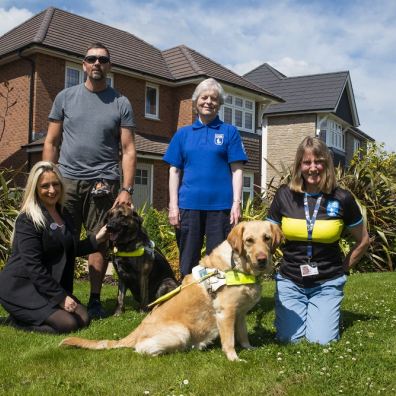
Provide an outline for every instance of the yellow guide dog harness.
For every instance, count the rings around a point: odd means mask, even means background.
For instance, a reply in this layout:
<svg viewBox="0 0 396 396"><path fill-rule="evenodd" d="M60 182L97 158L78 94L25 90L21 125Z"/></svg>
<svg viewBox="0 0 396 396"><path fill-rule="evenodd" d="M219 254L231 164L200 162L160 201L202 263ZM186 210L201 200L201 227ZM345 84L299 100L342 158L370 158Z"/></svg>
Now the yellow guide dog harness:
<svg viewBox="0 0 396 396"><path fill-rule="evenodd" d="M186 285L180 286L168 293L160 297L147 306L150 308L171 298L185 288L194 284L202 283L208 292L209 293L214 293L221 287L225 285L230 286L248 284L254 284L258 281L254 275L247 274L234 270L230 270L225 272L212 268L208 268L198 265L192 269L192 273L194 281Z"/></svg>

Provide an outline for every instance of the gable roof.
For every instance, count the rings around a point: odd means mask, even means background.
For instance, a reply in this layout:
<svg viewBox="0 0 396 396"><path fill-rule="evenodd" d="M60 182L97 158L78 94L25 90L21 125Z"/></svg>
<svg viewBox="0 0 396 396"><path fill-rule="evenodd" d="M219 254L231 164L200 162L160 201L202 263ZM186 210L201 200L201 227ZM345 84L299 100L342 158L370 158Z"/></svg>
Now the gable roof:
<svg viewBox="0 0 396 396"><path fill-rule="evenodd" d="M221 82L223 82L233 86L241 87L253 92L264 94L278 102L279 101L283 101L283 99L260 86L254 84L250 81L221 65L208 58L196 51L184 45L179 45L179 46L163 51L163 55L171 72L176 79L180 80L199 77L212 77Z"/></svg>
<svg viewBox="0 0 396 396"><path fill-rule="evenodd" d="M50 7L3 35L0 39L0 57L17 50L27 48L34 45L39 45L51 49L64 52L73 55L83 57L88 46L94 42L104 42L109 49L113 63L118 66L142 73L156 76L170 80L174 79L164 60L160 50L129 33L97 22L53 7Z"/></svg>
<svg viewBox="0 0 396 396"><path fill-rule="evenodd" d="M358 126L359 122L350 76L349 72L345 71L293 77L287 77L265 62L260 66L244 75L244 76L255 84L266 88L285 99L285 102L272 105L266 109L265 114L293 113L300 112L322 112L345 113L345 106L349 107L347 108L348 116L346 120L353 126ZM342 105L343 109L339 108L340 102Z"/></svg>
<svg viewBox="0 0 396 396"><path fill-rule="evenodd" d="M173 82L181 82L187 79L213 77L224 83L250 91L259 96L264 96L274 102L283 101L279 97L210 59L183 45L168 50L162 51L133 35L127 32L53 7L49 7L0 37L0 59L28 48L36 46L78 57L82 59L88 46L94 42L103 42L108 47L111 54L112 64L117 67Z"/></svg>

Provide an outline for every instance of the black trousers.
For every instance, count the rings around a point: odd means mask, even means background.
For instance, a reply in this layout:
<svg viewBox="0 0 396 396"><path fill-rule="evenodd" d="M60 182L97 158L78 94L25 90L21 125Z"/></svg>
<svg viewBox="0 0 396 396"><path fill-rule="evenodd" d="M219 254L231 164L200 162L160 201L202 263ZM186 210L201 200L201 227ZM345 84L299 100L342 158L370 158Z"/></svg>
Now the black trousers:
<svg viewBox="0 0 396 396"><path fill-rule="evenodd" d="M201 252L203 245L205 235L206 237L206 254L209 255L211 251L226 239L231 229L230 220L230 210L207 211L201 210L180 209L180 228L176 229L176 235L180 258L180 269L182 276L184 276L191 273L193 267L197 265L201 257Z"/></svg>

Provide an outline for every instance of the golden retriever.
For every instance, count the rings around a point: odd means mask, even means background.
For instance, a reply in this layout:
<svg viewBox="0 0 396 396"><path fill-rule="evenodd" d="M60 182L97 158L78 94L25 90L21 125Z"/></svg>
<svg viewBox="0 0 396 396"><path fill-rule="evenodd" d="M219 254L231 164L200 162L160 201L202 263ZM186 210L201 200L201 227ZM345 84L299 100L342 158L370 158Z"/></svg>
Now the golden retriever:
<svg viewBox="0 0 396 396"><path fill-rule="evenodd" d="M235 350L235 340L244 348L251 348L248 337L246 314L261 299L261 289L260 280L250 284L224 285L214 292L209 293L202 282L197 282L191 274L184 278L180 293L154 308L134 331L124 338L117 341L105 340L96 341L73 337L64 339L60 345L65 345L98 350L105 349L129 347L142 354L156 355L194 348L201 349L212 342L220 335L222 349L230 361L240 360ZM271 270L272 253L283 237L279 227L266 221L241 222L232 229L226 241L219 245L210 255L203 258L199 264L203 267L216 269L224 273L233 270L258 277Z"/></svg>

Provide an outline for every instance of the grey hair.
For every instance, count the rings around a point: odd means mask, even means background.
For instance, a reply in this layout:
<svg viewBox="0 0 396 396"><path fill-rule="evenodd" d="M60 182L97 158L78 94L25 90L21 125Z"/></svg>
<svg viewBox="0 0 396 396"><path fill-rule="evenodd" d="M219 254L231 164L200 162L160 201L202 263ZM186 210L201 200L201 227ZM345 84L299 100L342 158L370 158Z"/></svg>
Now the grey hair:
<svg viewBox="0 0 396 396"><path fill-rule="evenodd" d="M217 92L218 93L219 103L220 105L224 104L225 99L226 95L223 88L219 82L218 82L213 78L208 78L203 81L199 84L197 86L192 96L192 101L194 105L195 106L198 99L202 92L209 90L213 90Z"/></svg>

